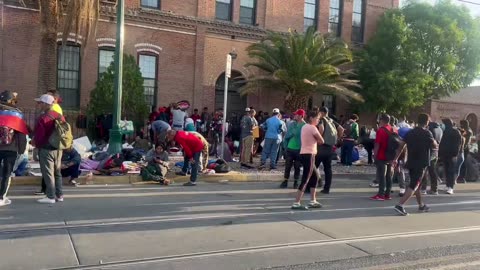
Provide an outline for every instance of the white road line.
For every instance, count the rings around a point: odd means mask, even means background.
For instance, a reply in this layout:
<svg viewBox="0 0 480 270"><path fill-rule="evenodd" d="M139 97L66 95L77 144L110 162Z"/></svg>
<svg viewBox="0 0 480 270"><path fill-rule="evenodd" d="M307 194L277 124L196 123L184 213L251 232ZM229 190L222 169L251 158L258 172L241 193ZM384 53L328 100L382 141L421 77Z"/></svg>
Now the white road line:
<svg viewBox="0 0 480 270"><path fill-rule="evenodd" d="M64 269L103 269L121 266L131 266L141 264L174 261L186 259L203 258L257 252L262 252L296 248L315 247L330 245L345 244L349 244L361 242L384 240L402 238L407 238L425 236L430 236L457 233L477 231L480 231L480 226L472 226L468 227L462 227L446 229L418 231L401 233L386 234L334 239L288 243L269 245L264 245L245 248L219 250L206 252L190 253L167 256L120 261L115 261L101 264L101 266L97 265L86 265L60 268L56 268L57 270Z"/></svg>
<svg viewBox="0 0 480 270"><path fill-rule="evenodd" d="M437 267L431 268L433 267L422 268L418 270L447 270L464 269L465 267L480 266L480 265L480 261L474 261L472 262L461 263L449 265ZM480 269L480 267L479 268L476 269Z"/></svg>

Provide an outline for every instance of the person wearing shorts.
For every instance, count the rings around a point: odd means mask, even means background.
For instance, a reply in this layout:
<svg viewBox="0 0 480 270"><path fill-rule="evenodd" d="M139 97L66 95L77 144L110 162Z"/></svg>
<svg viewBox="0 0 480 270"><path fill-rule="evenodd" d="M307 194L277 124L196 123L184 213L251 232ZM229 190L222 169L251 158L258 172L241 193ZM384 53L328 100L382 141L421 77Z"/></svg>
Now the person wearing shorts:
<svg viewBox="0 0 480 270"><path fill-rule="evenodd" d="M315 159L317 152L317 145L325 142L317 127L319 123L320 117L318 111L313 111L308 113L307 120L307 124L304 125L301 130L301 144L300 157L303 167L303 171L302 180L297 192L296 199L291 208L294 210L308 210L309 208L321 208L322 206L316 199L316 190L320 177L315 166ZM308 206L302 205L301 202L303 195L308 188L310 190L311 200Z"/></svg>
<svg viewBox="0 0 480 270"><path fill-rule="evenodd" d="M429 118L428 114L419 114L417 122L419 125L407 133L397 152L397 155L393 165L397 166L397 161L406 144L408 154L406 167L409 171L410 177L410 183L404 195L399 202L394 208L395 211L404 216L408 215L404 207L404 206L415 193L420 212L427 212L431 209L423 202L421 191L419 187L421 184L426 170L430 163L431 151L439 147L433 137L432 133L428 130Z"/></svg>

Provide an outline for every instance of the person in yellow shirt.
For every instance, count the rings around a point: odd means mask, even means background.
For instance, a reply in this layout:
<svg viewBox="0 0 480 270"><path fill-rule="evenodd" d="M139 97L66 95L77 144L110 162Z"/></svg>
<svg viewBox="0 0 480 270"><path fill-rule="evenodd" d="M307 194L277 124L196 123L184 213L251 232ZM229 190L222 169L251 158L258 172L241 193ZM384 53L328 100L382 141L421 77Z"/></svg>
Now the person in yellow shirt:
<svg viewBox="0 0 480 270"><path fill-rule="evenodd" d="M63 115L63 111L61 107L58 103L59 98L59 94L58 94L57 90L52 89L47 92L47 94L53 96L54 98L54 103L51 108L54 111L62 115Z"/></svg>

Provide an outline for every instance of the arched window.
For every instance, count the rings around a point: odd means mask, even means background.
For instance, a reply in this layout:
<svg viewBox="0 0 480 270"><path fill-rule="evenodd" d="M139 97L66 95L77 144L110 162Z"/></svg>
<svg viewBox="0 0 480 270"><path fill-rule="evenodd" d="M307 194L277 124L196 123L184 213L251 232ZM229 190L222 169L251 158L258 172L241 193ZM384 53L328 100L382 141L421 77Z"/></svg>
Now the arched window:
<svg viewBox="0 0 480 270"><path fill-rule="evenodd" d="M62 99L62 107L69 109L76 109L80 107L80 73L81 69L80 54L80 46L73 43L69 43L64 46L58 44L57 55L57 88Z"/></svg>
<svg viewBox="0 0 480 270"><path fill-rule="evenodd" d="M317 18L318 10L318 0L305 0L304 9L304 30L306 31L309 27L313 26L316 30L317 28L317 24L318 16Z"/></svg>
<svg viewBox="0 0 480 270"><path fill-rule="evenodd" d="M338 37L341 35L342 14L343 4L343 0L330 0L330 6L329 27L329 33L331 33Z"/></svg>
<svg viewBox="0 0 480 270"><path fill-rule="evenodd" d="M364 1L362 0L354 0L353 11L352 29L352 33L351 40L354 42L363 43L364 37L364 20L365 22L364 13L365 8L364 5Z"/></svg>

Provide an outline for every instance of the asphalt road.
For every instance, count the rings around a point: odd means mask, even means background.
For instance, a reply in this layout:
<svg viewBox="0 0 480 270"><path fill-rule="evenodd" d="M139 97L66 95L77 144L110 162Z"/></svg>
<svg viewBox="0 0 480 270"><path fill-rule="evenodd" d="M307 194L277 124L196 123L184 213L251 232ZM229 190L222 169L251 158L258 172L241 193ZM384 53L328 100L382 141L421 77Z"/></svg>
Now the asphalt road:
<svg viewBox="0 0 480 270"><path fill-rule="evenodd" d="M201 184L197 187L169 186L86 186L65 189L65 202L52 205L42 205L35 203L36 196L31 195L36 187L15 187L10 193L12 205L0 208L0 269L12 270L45 269L206 269L210 270L221 269L360 269L365 270L396 269L480 269L480 184L459 185L455 195L426 196L426 200L433 210L429 213L417 213L414 199L407 209L412 214L406 217L397 216L392 207L398 201L376 202L367 199L376 192L368 186L368 181L355 179L334 179L334 187L331 194L318 196L325 208L304 212L294 212L289 209L293 199L293 189L277 189L278 183L237 183Z"/></svg>

